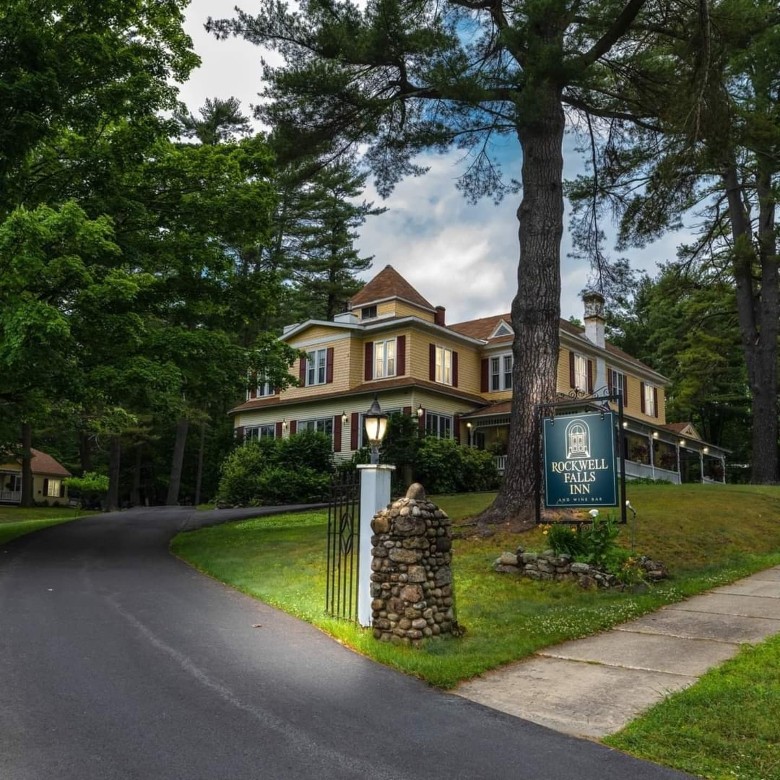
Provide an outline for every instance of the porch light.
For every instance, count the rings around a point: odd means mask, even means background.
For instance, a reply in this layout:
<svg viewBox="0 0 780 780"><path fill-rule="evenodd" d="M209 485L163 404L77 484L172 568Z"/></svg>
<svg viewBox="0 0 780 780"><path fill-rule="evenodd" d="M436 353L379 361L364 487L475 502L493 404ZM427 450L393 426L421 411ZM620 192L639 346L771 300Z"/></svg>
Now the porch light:
<svg viewBox="0 0 780 780"><path fill-rule="evenodd" d="M703 449L703 453L706 454L710 453L709 452L709 448L708 447L704 447Z"/></svg>
<svg viewBox="0 0 780 780"><path fill-rule="evenodd" d="M387 422L388 416L382 412L376 395L369 409L364 416L365 428L370 448L370 460L371 464L378 464L379 460L379 447L386 433Z"/></svg>
<svg viewBox="0 0 780 780"><path fill-rule="evenodd" d="M287 431L288 427L288 423L286 419L287 418L283 418L282 423L282 427L284 431Z"/></svg>
<svg viewBox="0 0 780 780"><path fill-rule="evenodd" d="M627 429L628 427L628 422L624 421L623 424L622 423L624 429Z"/></svg>
<svg viewBox="0 0 780 780"><path fill-rule="evenodd" d="M416 413L418 418L422 418L424 414L424 409L421 404L417 407Z"/></svg>
<svg viewBox="0 0 780 780"><path fill-rule="evenodd" d="M659 435L660 434L656 431L657 432L653 432L652 436L654 439L658 439Z"/></svg>
<svg viewBox="0 0 780 780"><path fill-rule="evenodd" d="M472 424L471 422L467 422L466 425L469 430L472 428Z"/></svg>
<svg viewBox="0 0 780 780"><path fill-rule="evenodd" d="M684 439L680 439L679 441L679 445L680 447L684 447L686 443L686 440Z"/></svg>
<svg viewBox="0 0 780 780"><path fill-rule="evenodd" d="M343 426L344 425L346 425L348 421L348 415L346 411L347 410L344 410L341 417Z"/></svg>

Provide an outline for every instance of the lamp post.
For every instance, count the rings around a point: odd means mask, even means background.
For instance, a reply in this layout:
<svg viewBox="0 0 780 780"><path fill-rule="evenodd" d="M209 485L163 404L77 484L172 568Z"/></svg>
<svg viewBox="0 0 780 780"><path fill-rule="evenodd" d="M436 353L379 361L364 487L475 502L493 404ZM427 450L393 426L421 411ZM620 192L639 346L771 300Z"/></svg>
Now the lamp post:
<svg viewBox="0 0 780 780"><path fill-rule="evenodd" d="M365 426L370 449L370 463L374 465L379 464L379 448L386 432L388 416L382 412L376 395L369 409L364 416Z"/></svg>
<svg viewBox="0 0 780 780"><path fill-rule="evenodd" d="M388 416L382 413L376 395L368 411L364 416L365 428L371 452L371 463L357 465L360 472L360 524L358 578L358 622L365 627L370 626L372 618L371 601L371 588L372 556L371 539L372 533L371 522L376 512L389 504L391 492L391 476L395 467L390 465L379 465L379 447L386 432Z"/></svg>

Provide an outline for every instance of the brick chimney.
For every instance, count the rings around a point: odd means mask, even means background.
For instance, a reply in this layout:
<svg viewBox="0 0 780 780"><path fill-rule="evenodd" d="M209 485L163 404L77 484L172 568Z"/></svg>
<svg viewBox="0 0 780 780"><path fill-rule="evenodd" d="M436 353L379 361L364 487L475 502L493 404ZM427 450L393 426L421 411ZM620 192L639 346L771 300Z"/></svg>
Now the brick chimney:
<svg viewBox="0 0 780 780"><path fill-rule="evenodd" d="M445 317L446 311L445 307L441 306L437 306L435 312L435 316L434 323L441 326L445 326Z"/></svg>

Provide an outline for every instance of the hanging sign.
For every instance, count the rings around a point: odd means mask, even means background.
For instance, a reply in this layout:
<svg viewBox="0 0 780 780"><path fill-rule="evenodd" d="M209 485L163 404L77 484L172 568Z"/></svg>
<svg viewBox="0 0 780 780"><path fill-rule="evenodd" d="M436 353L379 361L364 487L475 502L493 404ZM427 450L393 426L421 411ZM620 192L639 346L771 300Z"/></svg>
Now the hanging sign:
<svg viewBox="0 0 780 780"><path fill-rule="evenodd" d="M614 415L610 412L595 412L568 416L546 417L543 421L543 437L545 488L545 507L583 507L618 506L617 473L615 461Z"/></svg>

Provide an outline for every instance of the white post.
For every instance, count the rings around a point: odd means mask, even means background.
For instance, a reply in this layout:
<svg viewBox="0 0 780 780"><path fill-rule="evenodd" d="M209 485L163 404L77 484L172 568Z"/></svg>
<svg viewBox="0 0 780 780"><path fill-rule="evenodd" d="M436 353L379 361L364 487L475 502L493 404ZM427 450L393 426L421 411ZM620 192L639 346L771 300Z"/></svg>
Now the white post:
<svg viewBox="0 0 780 780"><path fill-rule="evenodd" d="M360 464L356 467L360 470L360 536L358 566L358 596L357 615L359 624L364 627L370 626L372 614L371 606L370 579L372 570L371 539L372 534L371 521L378 510L385 508L390 503L391 491L391 476L396 467L391 465Z"/></svg>

